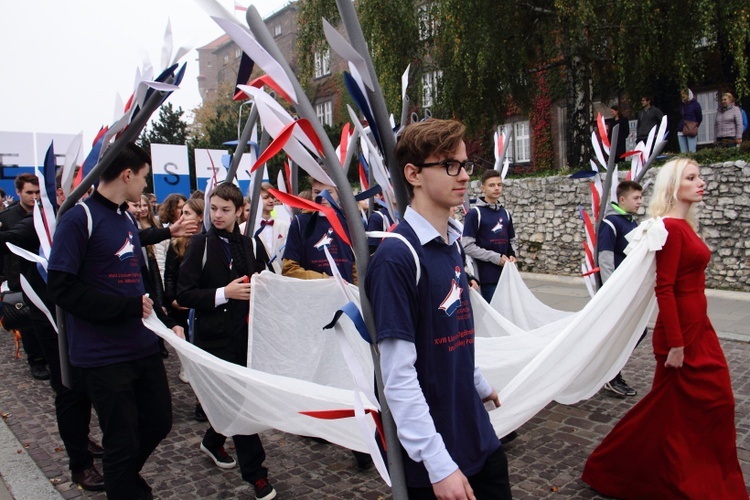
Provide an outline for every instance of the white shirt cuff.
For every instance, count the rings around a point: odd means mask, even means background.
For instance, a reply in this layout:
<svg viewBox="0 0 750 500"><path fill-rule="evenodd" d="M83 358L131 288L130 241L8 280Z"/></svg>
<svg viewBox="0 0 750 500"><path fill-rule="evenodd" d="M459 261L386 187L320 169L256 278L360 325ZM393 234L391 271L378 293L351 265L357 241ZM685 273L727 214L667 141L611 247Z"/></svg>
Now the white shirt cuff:
<svg viewBox="0 0 750 500"><path fill-rule="evenodd" d="M221 287L216 289L215 298L215 303L214 307L217 307L224 304L228 302L228 300L225 296L225 287Z"/></svg>

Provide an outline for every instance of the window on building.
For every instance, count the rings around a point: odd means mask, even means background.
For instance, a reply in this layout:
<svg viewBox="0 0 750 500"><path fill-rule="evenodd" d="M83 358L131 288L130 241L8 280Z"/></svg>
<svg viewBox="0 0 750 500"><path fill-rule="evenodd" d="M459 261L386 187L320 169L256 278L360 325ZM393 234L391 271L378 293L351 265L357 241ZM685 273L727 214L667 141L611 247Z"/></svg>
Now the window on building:
<svg viewBox="0 0 750 500"><path fill-rule="evenodd" d="M277 24L274 28L274 37L276 37L281 36L282 32L282 28L281 24Z"/></svg>
<svg viewBox="0 0 750 500"><path fill-rule="evenodd" d="M700 126L697 141L700 144L712 143L715 138L714 122L717 111L719 105L716 91L697 93L695 97L701 107L703 120Z"/></svg>
<svg viewBox="0 0 750 500"><path fill-rule="evenodd" d="M516 163L529 162L531 161L531 152L530 121L522 121L514 123L514 141L513 139L515 155L514 159Z"/></svg>
<svg viewBox="0 0 750 500"><path fill-rule="evenodd" d="M333 125L332 114L332 101L327 101L316 104L316 114L318 118L322 125L326 125L330 127Z"/></svg>
<svg viewBox="0 0 750 500"><path fill-rule="evenodd" d="M531 161L531 148L530 125L530 121L520 121L509 124L502 125L502 129L505 133L509 141L506 151L506 157L510 159L512 163L526 163Z"/></svg>
<svg viewBox="0 0 750 500"><path fill-rule="evenodd" d="M438 25L438 21L436 13L436 6L434 2L426 2L418 7L418 13L417 11L418 18L419 40L424 41L433 37L436 33Z"/></svg>
<svg viewBox="0 0 750 500"><path fill-rule="evenodd" d="M226 54L223 56L223 60L224 64L228 64L229 60L229 56L230 55Z"/></svg>
<svg viewBox="0 0 750 500"><path fill-rule="evenodd" d="M316 51L314 55L314 72L315 78L319 78L330 74L330 48L326 48L320 51Z"/></svg>
<svg viewBox="0 0 750 500"><path fill-rule="evenodd" d="M439 82L442 77L442 71L432 71L422 74L422 107L430 107L434 105L436 99L439 86Z"/></svg>
<svg viewBox="0 0 750 500"><path fill-rule="evenodd" d="M242 54L242 50L238 48L236 49L235 50L235 58L240 58Z"/></svg>

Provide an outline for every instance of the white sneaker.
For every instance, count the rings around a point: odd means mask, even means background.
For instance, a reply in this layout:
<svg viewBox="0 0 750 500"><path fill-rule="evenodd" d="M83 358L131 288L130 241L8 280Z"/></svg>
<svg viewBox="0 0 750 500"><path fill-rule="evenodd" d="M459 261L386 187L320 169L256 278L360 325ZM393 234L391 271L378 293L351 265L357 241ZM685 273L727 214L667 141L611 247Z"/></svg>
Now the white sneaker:
<svg viewBox="0 0 750 500"><path fill-rule="evenodd" d="M185 372L183 367L181 367L178 376L179 380L184 383L189 383L189 380Z"/></svg>

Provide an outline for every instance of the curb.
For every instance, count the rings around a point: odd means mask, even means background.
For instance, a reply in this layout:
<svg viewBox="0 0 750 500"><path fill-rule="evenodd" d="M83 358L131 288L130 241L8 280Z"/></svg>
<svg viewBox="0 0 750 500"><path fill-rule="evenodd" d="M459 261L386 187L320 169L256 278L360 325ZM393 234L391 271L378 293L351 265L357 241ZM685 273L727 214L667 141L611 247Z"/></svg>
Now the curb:
<svg viewBox="0 0 750 500"><path fill-rule="evenodd" d="M11 431L6 422L3 419L0 423L0 482L5 482L9 496L5 497L2 486L0 486L0 498L5 498L44 500L58 500L63 498L40 469Z"/></svg>

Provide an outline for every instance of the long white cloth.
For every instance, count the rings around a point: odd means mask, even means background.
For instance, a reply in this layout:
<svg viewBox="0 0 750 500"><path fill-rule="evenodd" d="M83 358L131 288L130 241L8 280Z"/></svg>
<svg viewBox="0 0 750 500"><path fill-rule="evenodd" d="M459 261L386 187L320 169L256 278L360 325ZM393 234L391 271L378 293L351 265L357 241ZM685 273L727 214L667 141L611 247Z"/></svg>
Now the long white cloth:
<svg viewBox="0 0 750 500"><path fill-rule="evenodd" d="M373 373L370 347L346 318L339 322L347 346L345 356L332 330L321 330L347 300L332 280L296 280L266 272L254 276L249 325L248 368L227 363L180 339L152 316L143 322L176 349L192 385L216 431L226 435L255 433L271 428L296 434L316 436L358 451L366 451L375 428L372 419L364 433L353 419L321 420L299 413L303 411L355 409L355 391L368 409L376 408L365 399L373 383L359 391L346 362L355 362L367 375ZM566 313L543 306L524 285L514 265L505 270L501 284L503 295L522 299L502 306L506 314L524 326L519 326L495 310L473 291L471 296L475 317L477 362L486 379L498 390L502 406L489 414L499 437L517 428L552 401L569 405L590 397L623 368L654 309L655 253L667 240L663 223L659 219L646 221L630 234L630 253L609 280L579 313Z"/></svg>

